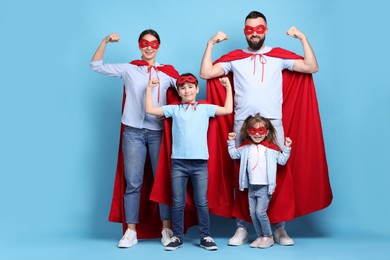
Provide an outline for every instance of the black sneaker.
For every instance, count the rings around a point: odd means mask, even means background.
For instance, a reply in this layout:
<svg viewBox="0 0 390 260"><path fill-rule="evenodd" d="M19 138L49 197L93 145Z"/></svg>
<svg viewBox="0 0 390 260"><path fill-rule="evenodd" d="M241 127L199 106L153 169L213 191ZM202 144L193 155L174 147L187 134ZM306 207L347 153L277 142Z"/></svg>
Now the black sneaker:
<svg viewBox="0 0 390 260"><path fill-rule="evenodd" d="M208 250L217 250L218 248L216 244L212 238L208 236L203 238L200 241L200 246L205 249Z"/></svg>
<svg viewBox="0 0 390 260"><path fill-rule="evenodd" d="M183 245L183 243L181 239L175 236L173 236L170 240L170 242L163 248L168 251L172 251L175 250Z"/></svg>

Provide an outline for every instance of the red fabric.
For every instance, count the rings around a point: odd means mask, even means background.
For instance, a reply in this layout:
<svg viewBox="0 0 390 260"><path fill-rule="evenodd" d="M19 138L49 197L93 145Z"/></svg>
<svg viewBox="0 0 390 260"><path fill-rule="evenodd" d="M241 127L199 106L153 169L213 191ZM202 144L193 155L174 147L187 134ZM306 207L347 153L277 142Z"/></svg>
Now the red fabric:
<svg viewBox="0 0 390 260"><path fill-rule="evenodd" d="M269 206L268 212L269 218L272 223L291 220L297 217L320 210L330 205L333 198L329 179L319 111L312 74L299 73L283 70L283 123L285 135L290 137L294 142L289 160L286 166L278 166L277 185ZM229 192L226 196L230 199L234 187L236 192L232 216L251 222L247 196L247 190L241 192L238 188L238 175L239 163L234 164L226 152L227 148L226 140L228 133L232 131L233 125L233 114L228 116L220 117L218 123L218 135L220 139L217 145L219 151L215 152L220 156L210 156L209 165L215 165L223 164L228 167L222 167L215 171L209 169L209 177L222 175L235 177L221 184ZM224 103L224 88L217 78L207 81L207 101L219 105ZM280 48L275 48L263 55L267 56L294 59L303 58L293 53ZM217 62L225 62L245 58L251 55L240 50L236 50L221 57Z"/></svg>
<svg viewBox="0 0 390 260"><path fill-rule="evenodd" d="M279 147L275 144L269 141L265 140L261 142L260 143L260 144L270 149L272 149L276 151L281 151ZM252 142L248 141L243 141L241 145L240 146L240 147L250 144L252 144Z"/></svg>
<svg viewBox="0 0 390 260"><path fill-rule="evenodd" d="M154 181L149 157L147 156L145 167L143 184L141 189L141 193L139 215L139 224L137 224L137 238L156 238L161 237L161 233L162 227L159 212L158 204L149 200L149 198ZM124 126L122 123L120 133L120 139L118 153L118 159L115 178L111 208L108 220L111 222L122 222L123 232L127 229L124 207L124 195L126 187L126 182L124 176L124 169L122 149L122 137ZM178 78L179 74L172 65L163 65L157 67L158 70L174 78ZM177 100L177 95L175 89L169 88L167 92L167 102L172 102L172 100ZM146 61L136 60L129 63L139 66L150 66ZM122 110L123 110L125 99L125 91L123 95Z"/></svg>

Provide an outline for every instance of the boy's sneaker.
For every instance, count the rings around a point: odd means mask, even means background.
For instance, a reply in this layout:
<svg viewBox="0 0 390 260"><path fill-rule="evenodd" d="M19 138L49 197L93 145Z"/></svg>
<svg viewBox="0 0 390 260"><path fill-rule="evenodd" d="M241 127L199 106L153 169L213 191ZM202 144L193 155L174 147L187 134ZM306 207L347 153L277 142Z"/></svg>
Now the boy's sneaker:
<svg viewBox="0 0 390 260"><path fill-rule="evenodd" d="M172 251L178 249L176 248L182 247L183 243L181 239L175 236L171 238L169 243L166 245L164 249L168 251Z"/></svg>
<svg viewBox="0 0 390 260"><path fill-rule="evenodd" d="M135 230L127 229L125 233L119 242L118 245L119 248L127 248L131 247L136 244L138 243L138 242Z"/></svg>
<svg viewBox="0 0 390 260"><path fill-rule="evenodd" d="M162 234L161 243L162 243L164 247L168 245L171 241L170 241L173 235L173 234L172 230L168 228L164 228L161 233Z"/></svg>
<svg viewBox="0 0 390 260"><path fill-rule="evenodd" d="M217 250L218 248L216 244L213 239L209 236L205 237L200 240L200 246L205 249L208 250Z"/></svg>

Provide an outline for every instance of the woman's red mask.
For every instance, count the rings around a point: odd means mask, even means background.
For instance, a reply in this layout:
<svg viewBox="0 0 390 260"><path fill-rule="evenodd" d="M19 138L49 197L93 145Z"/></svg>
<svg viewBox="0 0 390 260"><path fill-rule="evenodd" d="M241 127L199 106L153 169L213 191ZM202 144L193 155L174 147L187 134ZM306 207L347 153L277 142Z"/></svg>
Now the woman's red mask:
<svg viewBox="0 0 390 260"><path fill-rule="evenodd" d="M267 131L266 127L261 127L257 128L253 127L249 127L247 131L249 135L257 135L255 134L263 135L267 133Z"/></svg>
<svg viewBox="0 0 390 260"><path fill-rule="evenodd" d="M143 48L145 48L149 46L153 49L156 50L158 49L160 45L158 41L158 40L149 41L145 39L141 39L139 43L139 47L142 49Z"/></svg>
<svg viewBox="0 0 390 260"><path fill-rule="evenodd" d="M249 35L254 33L255 31L258 34L264 34L267 29L267 27L263 25L259 25L255 27L249 26L245 26L244 31L245 35Z"/></svg>

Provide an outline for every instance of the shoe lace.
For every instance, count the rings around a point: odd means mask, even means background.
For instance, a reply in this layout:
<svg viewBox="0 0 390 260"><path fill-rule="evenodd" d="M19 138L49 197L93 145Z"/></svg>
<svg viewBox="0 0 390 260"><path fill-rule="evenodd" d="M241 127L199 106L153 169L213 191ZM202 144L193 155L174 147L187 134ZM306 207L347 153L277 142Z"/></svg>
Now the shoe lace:
<svg viewBox="0 0 390 260"><path fill-rule="evenodd" d="M211 237L207 236L208 237L204 237L203 240L205 240L207 242L213 242L214 244L214 241Z"/></svg>
<svg viewBox="0 0 390 260"><path fill-rule="evenodd" d="M171 238L170 237L170 242L174 242L179 241L181 240L177 237L175 236Z"/></svg>

